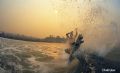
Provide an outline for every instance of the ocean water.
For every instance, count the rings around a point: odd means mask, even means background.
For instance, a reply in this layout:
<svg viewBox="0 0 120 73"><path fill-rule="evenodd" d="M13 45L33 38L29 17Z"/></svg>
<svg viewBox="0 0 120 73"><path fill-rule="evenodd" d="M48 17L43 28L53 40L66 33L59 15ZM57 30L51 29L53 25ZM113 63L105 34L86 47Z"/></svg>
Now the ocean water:
<svg viewBox="0 0 120 73"><path fill-rule="evenodd" d="M36 42L28 42L16 40L7 39L3 38L0 38L0 73L64 73L66 68L67 63L66 63L67 58L67 54L65 54L64 50L65 46L64 43L52 43Z"/></svg>

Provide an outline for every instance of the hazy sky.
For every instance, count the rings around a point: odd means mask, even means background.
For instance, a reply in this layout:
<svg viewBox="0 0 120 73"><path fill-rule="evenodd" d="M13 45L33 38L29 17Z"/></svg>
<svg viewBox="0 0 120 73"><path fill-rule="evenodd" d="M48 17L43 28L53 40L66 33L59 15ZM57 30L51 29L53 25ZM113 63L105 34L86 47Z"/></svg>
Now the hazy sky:
<svg viewBox="0 0 120 73"><path fill-rule="evenodd" d="M0 31L4 31L9 32L23 34L32 36L37 37L44 37L50 35L50 34L64 36L66 32L67 32L77 27L78 24L77 23L79 20L78 16L77 18L77 14L78 13L74 12L79 10L75 10L74 6L78 3L71 0L36 0L0 0ZM120 13L120 0L92 0L96 2L99 1L101 1L101 5L102 3L107 9L111 10L112 13L112 10L114 14L116 14ZM85 0L79 0L78 1L81 5L79 6L84 6L84 1L87 1ZM72 1L71 2L71 3L68 2Z"/></svg>

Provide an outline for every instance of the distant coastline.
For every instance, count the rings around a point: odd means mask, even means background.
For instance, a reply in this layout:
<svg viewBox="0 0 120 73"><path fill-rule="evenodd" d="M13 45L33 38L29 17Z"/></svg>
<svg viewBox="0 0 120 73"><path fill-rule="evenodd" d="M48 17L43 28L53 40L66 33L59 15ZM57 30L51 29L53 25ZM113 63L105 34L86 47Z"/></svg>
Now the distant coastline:
<svg viewBox="0 0 120 73"><path fill-rule="evenodd" d="M50 35L50 36L43 38L37 38L30 36L22 35L20 34L16 34L4 32L0 32L0 37L5 38L17 40L27 41L36 42L43 42L56 43L64 43L66 39L63 37Z"/></svg>

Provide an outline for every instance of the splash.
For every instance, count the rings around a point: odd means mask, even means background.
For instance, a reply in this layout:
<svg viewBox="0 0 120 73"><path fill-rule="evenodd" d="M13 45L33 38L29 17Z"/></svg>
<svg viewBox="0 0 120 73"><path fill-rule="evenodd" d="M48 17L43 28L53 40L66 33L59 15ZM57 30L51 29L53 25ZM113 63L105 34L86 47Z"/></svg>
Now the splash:
<svg viewBox="0 0 120 73"><path fill-rule="evenodd" d="M62 27L65 29L69 26L72 30L73 29L77 27L78 27L80 33L82 33L84 37L85 42L83 46L83 48L88 49L86 50L97 52L101 55L105 55L109 52L114 48L119 47L120 40L119 39L120 35L119 30L120 32L120 22L119 20L120 18L118 14L117 15L113 8L111 4L110 6L108 3L112 3L108 0L76 0L62 0L57 2L60 2L55 4L54 3L55 8L58 12L57 13L60 18L60 22ZM111 8L108 7L111 6Z"/></svg>

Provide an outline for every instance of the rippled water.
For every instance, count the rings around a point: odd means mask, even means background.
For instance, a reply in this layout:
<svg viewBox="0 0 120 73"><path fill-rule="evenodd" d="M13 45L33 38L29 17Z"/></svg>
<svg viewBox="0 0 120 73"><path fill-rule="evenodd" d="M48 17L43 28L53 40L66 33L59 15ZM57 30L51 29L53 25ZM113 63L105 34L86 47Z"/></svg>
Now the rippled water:
<svg viewBox="0 0 120 73"><path fill-rule="evenodd" d="M8 73L13 73L13 71L16 73L16 72L25 73L60 73L65 71L67 56L64 51L65 46L64 45L63 43L46 43L40 42L42 43L36 42L29 42L14 40L0 38L0 63L1 61L0 66L0 71L3 73L7 72ZM7 67L9 66L10 68ZM4 63L5 62L7 63ZM13 66L13 69L12 68Z"/></svg>

